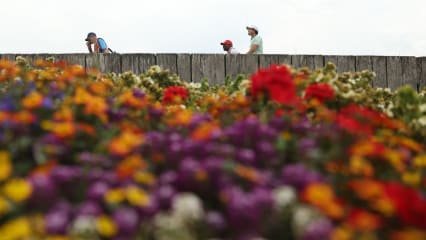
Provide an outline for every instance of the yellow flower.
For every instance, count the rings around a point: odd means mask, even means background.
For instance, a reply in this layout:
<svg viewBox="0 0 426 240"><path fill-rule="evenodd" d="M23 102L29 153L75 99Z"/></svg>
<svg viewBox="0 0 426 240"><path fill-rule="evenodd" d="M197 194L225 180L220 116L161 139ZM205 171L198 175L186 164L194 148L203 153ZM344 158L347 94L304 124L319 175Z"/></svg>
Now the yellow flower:
<svg viewBox="0 0 426 240"><path fill-rule="evenodd" d="M22 104L25 108L29 109L33 109L38 107L41 106L41 105L43 101L43 95L42 95L39 93L34 91L34 92L31 93L23 99L22 100Z"/></svg>
<svg viewBox="0 0 426 240"><path fill-rule="evenodd" d="M123 190L121 189L112 189L106 192L104 197L105 201L109 204L118 204L122 202L125 198L125 195Z"/></svg>
<svg viewBox="0 0 426 240"><path fill-rule="evenodd" d="M413 163L414 161L414 166L422 168L425 168L426 166L426 154L422 154L424 155L419 155L414 158Z"/></svg>
<svg viewBox="0 0 426 240"><path fill-rule="evenodd" d="M14 201L19 203L25 201L31 195L32 191L32 187L30 183L23 179L14 179L9 181L8 181L3 188L4 194L10 199Z"/></svg>
<svg viewBox="0 0 426 240"><path fill-rule="evenodd" d="M25 217L21 217L12 220L4 224L0 227L0 233L1 239L10 240L28 239L32 235L31 224L29 220Z"/></svg>
<svg viewBox="0 0 426 240"><path fill-rule="evenodd" d="M8 201L3 197L0 196L0 216L2 216L7 213L10 209L10 205Z"/></svg>
<svg viewBox="0 0 426 240"><path fill-rule="evenodd" d="M362 157L354 156L350 158L350 170L352 174L360 175L369 177L373 176L374 172L374 170L371 164L363 158Z"/></svg>
<svg viewBox="0 0 426 240"><path fill-rule="evenodd" d="M416 185L420 184L421 180L421 173L418 171L414 172L405 172L402 176L402 181L407 184L412 186L416 186Z"/></svg>
<svg viewBox="0 0 426 240"><path fill-rule="evenodd" d="M142 171L138 171L133 177L135 181L141 184L149 185L153 185L155 182L155 176L153 174L146 172Z"/></svg>
<svg viewBox="0 0 426 240"><path fill-rule="evenodd" d="M353 239L353 232L349 229L345 227L338 227L332 232L331 236L331 240L349 240Z"/></svg>
<svg viewBox="0 0 426 240"><path fill-rule="evenodd" d="M143 207L149 205L151 200L150 199L149 195L146 192L139 188L134 186L132 186L126 189L126 196L129 203L135 206Z"/></svg>
<svg viewBox="0 0 426 240"><path fill-rule="evenodd" d="M96 222L96 226L97 230L101 236L109 238L114 236L117 234L118 230L116 225L113 221L112 219L107 216L101 216L97 218Z"/></svg>
<svg viewBox="0 0 426 240"><path fill-rule="evenodd" d="M7 151L0 151L0 181L3 181L10 177L12 173L12 166L11 162L10 155Z"/></svg>

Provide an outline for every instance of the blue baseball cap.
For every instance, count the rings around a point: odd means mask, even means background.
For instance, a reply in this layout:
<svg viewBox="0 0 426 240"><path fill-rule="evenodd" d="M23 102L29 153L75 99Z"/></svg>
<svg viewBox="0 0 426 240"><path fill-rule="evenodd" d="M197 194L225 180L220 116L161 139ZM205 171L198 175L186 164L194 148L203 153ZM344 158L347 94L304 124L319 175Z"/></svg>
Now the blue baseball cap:
<svg viewBox="0 0 426 240"><path fill-rule="evenodd" d="M93 36L97 36L96 35L94 32L90 32L89 34L88 32L87 39L86 37L85 41L89 41L89 38Z"/></svg>

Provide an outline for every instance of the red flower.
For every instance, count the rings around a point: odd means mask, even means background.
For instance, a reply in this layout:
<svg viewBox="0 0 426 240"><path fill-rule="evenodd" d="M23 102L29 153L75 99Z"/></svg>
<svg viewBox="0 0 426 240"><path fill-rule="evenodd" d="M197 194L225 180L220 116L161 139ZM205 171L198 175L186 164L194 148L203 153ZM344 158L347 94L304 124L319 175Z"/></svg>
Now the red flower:
<svg viewBox="0 0 426 240"><path fill-rule="evenodd" d="M336 121L339 126L349 132L356 134L362 134L371 135L376 128L381 127L393 128L394 126L391 119L383 114L374 110L361 106L352 104L347 106L340 110L336 117Z"/></svg>
<svg viewBox="0 0 426 240"><path fill-rule="evenodd" d="M292 75L290 71L286 66L282 65L271 65L271 68L260 69L254 74L251 77L251 94L256 98L262 96L266 96L278 103L285 104L294 104L298 99L296 93L296 86L293 80Z"/></svg>
<svg viewBox="0 0 426 240"><path fill-rule="evenodd" d="M393 201L396 208L396 214L399 218L404 224L417 227L422 229L426 229L426 199L417 191L409 187L407 187L397 183L388 183L384 185L385 191L389 198Z"/></svg>
<svg viewBox="0 0 426 240"><path fill-rule="evenodd" d="M382 226L383 224L383 219L377 215L361 209L353 209L350 213L348 217L347 222L351 227L353 229L361 231L372 231L376 230Z"/></svg>
<svg viewBox="0 0 426 240"><path fill-rule="evenodd" d="M165 89L163 95L163 102L167 104L174 103L179 103L188 99L189 97L189 92L183 87L177 86L173 86Z"/></svg>
<svg viewBox="0 0 426 240"><path fill-rule="evenodd" d="M333 99L335 96L334 91L330 85L325 83L316 83L318 84L313 84L309 85L306 89L305 95L305 99L309 99L314 98L318 100L322 103L326 101L327 100Z"/></svg>

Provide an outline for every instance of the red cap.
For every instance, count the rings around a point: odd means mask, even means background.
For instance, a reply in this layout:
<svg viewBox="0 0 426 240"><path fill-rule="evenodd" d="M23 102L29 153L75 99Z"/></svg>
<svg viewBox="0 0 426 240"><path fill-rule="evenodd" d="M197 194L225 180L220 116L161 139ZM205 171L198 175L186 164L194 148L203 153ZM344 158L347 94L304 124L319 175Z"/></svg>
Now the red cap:
<svg viewBox="0 0 426 240"><path fill-rule="evenodd" d="M233 42L230 40L225 40L225 41L220 44L222 45L233 45Z"/></svg>

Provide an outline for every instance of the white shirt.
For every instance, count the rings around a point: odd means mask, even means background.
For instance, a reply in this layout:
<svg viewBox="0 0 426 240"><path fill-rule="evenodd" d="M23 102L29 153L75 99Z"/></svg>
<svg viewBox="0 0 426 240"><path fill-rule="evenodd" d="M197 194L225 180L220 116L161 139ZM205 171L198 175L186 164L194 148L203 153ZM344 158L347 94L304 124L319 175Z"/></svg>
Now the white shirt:
<svg viewBox="0 0 426 240"><path fill-rule="evenodd" d="M229 54L239 54L239 52L236 48L232 47L226 52Z"/></svg>

